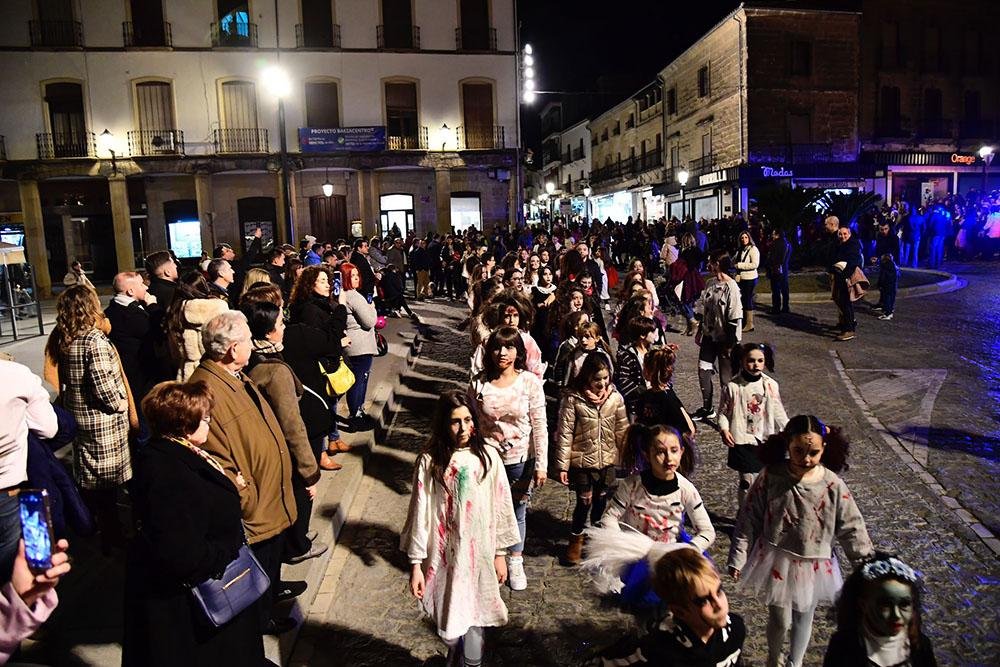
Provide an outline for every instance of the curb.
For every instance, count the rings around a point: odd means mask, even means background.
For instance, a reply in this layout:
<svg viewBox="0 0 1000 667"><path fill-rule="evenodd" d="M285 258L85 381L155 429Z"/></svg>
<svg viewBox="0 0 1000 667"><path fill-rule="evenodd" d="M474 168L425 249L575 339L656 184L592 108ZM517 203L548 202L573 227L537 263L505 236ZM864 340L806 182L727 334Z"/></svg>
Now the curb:
<svg viewBox="0 0 1000 667"><path fill-rule="evenodd" d="M376 385L365 406L365 413L377 417L377 427L371 431L351 437L352 451L341 460L343 468L320 488L314 502L310 528L318 532L317 540L328 543L329 549L320 556L293 566L284 565L283 576L289 580L304 580L309 585L305 593L294 600L289 615L298 621L294 629L278 637L264 636L265 657L280 665L289 665L306 619L320 607L324 612L332 600L334 584L326 574L337 543L341 535L354 502L364 481L367 464L376 443L384 441L394 414L396 388L399 384L399 377L413 366L420 353L422 339L418 329L406 345L407 352L397 373L392 373Z"/></svg>
<svg viewBox="0 0 1000 667"><path fill-rule="evenodd" d="M984 525L954 497L948 495L946 490L930 472L909 452L896 435L889 431L873 413L849 376L837 351L829 350L834 366L839 376L846 386L850 395L860 409L865 419L903 463L910 468L925 485L955 517L986 544L995 555L1000 556L1000 539Z"/></svg>
<svg viewBox="0 0 1000 667"><path fill-rule="evenodd" d="M897 299L913 298L953 292L963 288L967 285L966 281L955 274L942 271L927 269L907 269L907 271L923 274L933 275L941 279L939 281L931 284L902 288L897 291ZM789 303L828 303L831 299L829 292L794 292L789 295ZM879 290L875 287L866 292L867 297L879 295ZM769 294L763 294L758 300Z"/></svg>

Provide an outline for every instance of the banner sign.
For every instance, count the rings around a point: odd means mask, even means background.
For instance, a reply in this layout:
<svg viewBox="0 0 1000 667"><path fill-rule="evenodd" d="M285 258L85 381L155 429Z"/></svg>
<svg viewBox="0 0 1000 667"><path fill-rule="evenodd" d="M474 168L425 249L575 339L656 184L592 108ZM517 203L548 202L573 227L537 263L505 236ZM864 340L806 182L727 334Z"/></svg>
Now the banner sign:
<svg viewBox="0 0 1000 667"><path fill-rule="evenodd" d="M384 151L386 146L386 132L384 126L371 126L369 127L320 128L299 128L299 138L300 150L304 153L361 152Z"/></svg>

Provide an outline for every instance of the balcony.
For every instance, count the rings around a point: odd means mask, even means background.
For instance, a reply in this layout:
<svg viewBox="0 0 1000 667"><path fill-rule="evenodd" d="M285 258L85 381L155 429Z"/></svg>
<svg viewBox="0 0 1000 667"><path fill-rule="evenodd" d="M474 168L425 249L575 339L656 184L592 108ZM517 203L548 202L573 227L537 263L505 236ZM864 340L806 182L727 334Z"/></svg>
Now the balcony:
<svg viewBox="0 0 1000 667"><path fill-rule="evenodd" d="M233 47L254 48L258 47L258 31L257 24L249 22L230 21L223 25L212 23L211 27L212 47Z"/></svg>
<svg viewBox="0 0 1000 667"><path fill-rule="evenodd" d="M638 120L640 124L647 122L649 120L662 114L663 107L661 102L657 102L657 103L639 111L639 116Z"/></svg>
<svg viewBox="0 0 1000 667"><path fill-rule="evenodd" d="M949 120L938 118L923 119L919 129L919 136L922 138L940 138L951 139L953 132L953 123Z"/></svg>
<svg viewBox="0 0 1000 667"><path fill-rule="evenodd" d="M833 160L832 143L795 143L793 144L768 144L750 147L750 162L755 164L760 163L805 164L820 162L829 162Z"/></svg>
<svg viewBox="0 0 1000 667"><path fill-rule="evenodd" d="M215 152L219 154L230 153L269 153L268 140L268 130L263 128L225 128L213 130L213 140Z"/></svg>
<svg viewBox="0 0 1000 667"><path fill-rule="evenodd" d="M714 170L715 166L715 156L711 154L710 155L706 155L691 161L689 166L692 175L702 174Z"/></svg>
<svg viewBox="0 0 1000 667"><path fill-rule="evenodd" d="M641 173L655 169L663 166L663 156L661 152L650 152L636 158L636 165L637 173Z"/></svg>
<svg viewBox="0 0 1000 667"><path fill-rule="evenodd" d="M408 29L391 29L387 32L384 25L377 25L377 49L384 49L413 50L420 50L420 28L416 26L412 26Z"/></svg>
<svg viewBox="0 0 1000 667"><path fill-rule="evenodd" d="M571 157L571 161L575 161L580 160L584 158L584 151L583 147L577 147L572 149Z"/></svg>
<svg viewBox="0 0 1000 667"><path fill-rule="evenodd" d="M164 129L162 130L143 130L129 131L127 135L130 154L135 156L184 155L184 138L182 130Z"/></svg>
<svg viewBox="0 0 1000 667"><path fill-rule="evenodd" d="M492 150L505 148L505 126L495 126L483 128L466 128L459 125L456 130L458 145L458 150Z"/></svg>
<svg viewBox="0 0 1000 667"><path fill-rule="evenodd" d="M29 24L30 42L32 47L79 47L83 46L82 23L78 21L39 21L31 20Z"/></svg>
<svg viewBox="0 0 1000 667"><path fill-rule="evenodd" d="M995 127L993 121L978 119L969 119L961 121L959 132L962 139L991 139L995 138Z"/></svg>
<svg viewBox="0 0 1000 667"><path fill-rule="evenodd" d="M386 149L392 151L415 150L428 150L428 131L425 126L421 126L418 130L416 134L398 135L386 135Z"/></svg>
<svg viewBox="0 0 1000 667"><path fill-rule="evenodd" d="M93 132L84 131L82 132L74 132L40 133L36 134L36 141L39 159L72 158L96 158L96 146Z"/></svg>
<svg viewBox="0 0 1000 667"><path fill-rule="evenodd" d="M332 31L328 34L321 31L312 31L306 30L302 23L295 26L296 34L296 48L324 48L341 49L341 28L339 24L332 24Z"/></svg>
<svg viewBox="0 0 1000 667"><path fill-rule="evenodd" d="M468 29L459 27L455 29L456 50L467 52L495 52L498 50L497 43L497 31L493 28L489 28L485 30L479 29Z"/></svg>
<svg viewBox="0 0 1000 667"><path fill-rule="evenodd" d="M172 37L171 24L163 21L162 28L149 30L132 22L127 21L123 23L123 43L126 48L143 47L172 47Z"/></svg>
<svg viewBox="0 0 1000 667"><path fill-rule="evenodd" d="M624 180L635 176L638 161L635 157L630 157L613 164L598 169L591 172L590 179L592 184L607 182L617 180Z"/></svg>

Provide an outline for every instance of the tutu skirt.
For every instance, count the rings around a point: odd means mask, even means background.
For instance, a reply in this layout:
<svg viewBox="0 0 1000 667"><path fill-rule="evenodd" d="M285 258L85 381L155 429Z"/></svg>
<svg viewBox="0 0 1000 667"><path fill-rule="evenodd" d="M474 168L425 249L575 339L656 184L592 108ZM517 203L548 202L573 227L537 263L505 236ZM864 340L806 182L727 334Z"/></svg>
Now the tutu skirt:
<svg viewBox="0 0 1000 667"><path fill-rule="evenodd" d="M761 539L755 546L740 579L740 587L752 593L765 604L791 608L797 611L807 611L819 603L833 602L843 583L838 561L833 554L828 558L802 558L776 548Z"/></svg>

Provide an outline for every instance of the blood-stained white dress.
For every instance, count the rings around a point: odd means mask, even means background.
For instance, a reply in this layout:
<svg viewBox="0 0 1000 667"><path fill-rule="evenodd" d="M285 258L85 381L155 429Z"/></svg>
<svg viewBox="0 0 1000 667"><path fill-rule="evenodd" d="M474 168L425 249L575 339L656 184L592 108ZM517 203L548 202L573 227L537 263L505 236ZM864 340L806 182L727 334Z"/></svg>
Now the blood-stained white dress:
<svg viewBox="0 0 1000 667"><path fill-rule="evenodd" d="M425 578L425 590L421 606L437 626L439 635L446 640L462 637L470 627L504 626L508 619L508 611L501 597L494 566L494 556L521 541L503 463L494 448L486 447L490 465L484 479L482 463L470 449L460 449L453 454L444 474L444 486L432 477L429 455L423 454L418 459L414 476L408 515L400 540L400 549L407 553L411 563L421 563Z"/></svg>

